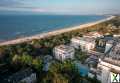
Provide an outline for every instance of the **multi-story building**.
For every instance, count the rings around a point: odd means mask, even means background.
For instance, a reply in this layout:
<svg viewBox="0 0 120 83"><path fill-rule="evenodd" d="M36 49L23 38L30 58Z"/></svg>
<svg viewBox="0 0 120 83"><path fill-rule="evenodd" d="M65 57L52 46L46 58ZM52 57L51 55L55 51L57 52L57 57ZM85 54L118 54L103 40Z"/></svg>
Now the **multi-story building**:
<svg viewBox="0 0 120 83"><path fill-rule="evenodd" d="M60 46L56 46L53 51L53 53L56 59L63 61L66 59L73 59L74 57L75 51L73 47L65 45L58 45Z"/></svg>
<svg viewBox="0 0 120 83"><path fill-rule="evenodd" d="M106 43L105 52L103 53L107 53L109 50L112 51L110 49L112 48L114 44L114 40L108 40Z"/></svg>
<svg viewBox="0 0 120 83"><path fill-rule="evenodd" d="M101 59L99 60L98 69L97 78L103 83L111 83L112 79L111 80L112 73L119 74L120 72L120 61L111 59L112 58L104 58L102 61Z"/></svg>
<svg viewBox="0 0 120 83"><path fill-rule="evenodd" d="M109 57L112 57L114 59L120 60L120 42L116 44L117 45L113 47L109 54Z"/></svg>
<svg viewBox="0 0 120 83"><path fill-rule="evenodd" d="M99 32L93 31L95 32L90 32L87 34L83 35L83 37L91 37L92 38L103 37L103 36L104 35Z"/></svg>
<svg viewBox="0 0 120 83"><path fill-rule="evenodd" d="M21 70L15 73L11 73L13 72L6 70L8 71L1 72L0 75L3 77L0 77L0 82L3 83L35 83L37 79L36 78L36 73L34 73L32 69L28 68L28 69Z"/></svg>
<svg viewBox="0 0 120 83"><path fill-rule="evenodd" d="M112 30L113 29L118 29L118 27L112 24L109 24L107 27Z"/></svg>
<svg viewBox="0 0 120 83"><path fill-rule="evenodd" d="M83 51L89 51L93 49L94 49L95 45L95 39L94 38L86 37L75 37L71 39L71 46L72 46L77 49L79 49L79 48Z"/></svg>
<svg viewBox="0 0 120 83"><path fill-rule="evenodd" d="M43 71L48 71L53 60L53 57L49 55L47 55L43 57Z"/></svg>
<svg viewBox="0 0 120 83"><path fill-rule="evenodd" d="M96 51L103 53L107 53L112 47L114 43L114 40L110 37L99 37L101 38L97 38L95 42L96 42L95 49L96 47Z"/></svg>

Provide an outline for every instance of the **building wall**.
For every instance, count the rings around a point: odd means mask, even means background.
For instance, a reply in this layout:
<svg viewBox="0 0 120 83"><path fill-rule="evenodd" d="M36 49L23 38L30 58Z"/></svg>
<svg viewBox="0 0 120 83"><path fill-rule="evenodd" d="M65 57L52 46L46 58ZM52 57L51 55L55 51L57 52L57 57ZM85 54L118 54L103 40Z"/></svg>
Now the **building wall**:
<svg viewBox="0 0 120 83"><path fill-rule="evenodd" d="M104 83L109 83L109 79L110 81L109 77L110 73L110 69L106 67L104 67L103 69L102 67L102 72L101 76L102 78L101 82Z"/></svg>
<svg viewBox="0 0 120 83"><path fill-rule="evenodd" d="M77 40L73 39L71 41L72 46L77 49L80 47L82 51L86 51L84 52L89 51L92 49L94 49L95 45L95 43L93 42L89 42L81 40Z"/></svg>
<svg viewBox="0 0 120 83"><path fill-rule="evenodd" d="M120 67L106 62L102 61L100 61L99 65L98 63L98 68L102 70L99 71L101 71L101 75L98 76L100 76L99 79L99 81L100 79L102 83L110 83L111 79L111 75L109 74L111 74L111 70L113 70L113 69L117 71L119 70L120 72Z"/></svg>
<svg viewBox="0 0 120 83"><path fill-rule="evenodd" d="M79 49L80 45L80 41L76 39L71 39L71 46L72 46L77 49Z"/></svg>
<svg viewBox="0 0 120 83"><path fill-rule="evenodd" d="M106 44L105 50L105 54L107 52L112 48L112 44Z"/></svg>
<svg viewBox="0 0 120 83"><path fill-rule="evenodd" d="M116 47L115 45L115 49L114 47L109 54L109 56L117 59L120 59L120 45L119 43Z"/></svg>
<svg viewBox="0 0 120 83"><path fill-rule="evenodd" d="M74 58L75 50L72 49L68 51L64 51L60 49L55 48L53 52L54 52L55 58L59 60L64 61L64 60L69 58L72 59Z"/></svg>
<svg viewBox="0 0 120 83"><path fill-rule="evenodd" d="M36 74L34 73L32 74L28 77L27 77L20 81L20 82L31 83L35 83L36 79Z"/></svg>

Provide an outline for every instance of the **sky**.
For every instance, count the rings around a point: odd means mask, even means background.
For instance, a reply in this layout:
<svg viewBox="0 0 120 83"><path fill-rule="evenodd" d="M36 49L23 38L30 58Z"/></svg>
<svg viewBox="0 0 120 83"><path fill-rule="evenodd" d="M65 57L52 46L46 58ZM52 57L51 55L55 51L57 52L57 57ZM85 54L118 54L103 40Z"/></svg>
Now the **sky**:
<svg viewBox="0 0 120 83"><path fill-rule="evenodd" d="M0 0L0 13L9 13L7 14L12 13L34 13L38 14L42 13L49 14L119 14L120 12L120 0Z"/></svg>

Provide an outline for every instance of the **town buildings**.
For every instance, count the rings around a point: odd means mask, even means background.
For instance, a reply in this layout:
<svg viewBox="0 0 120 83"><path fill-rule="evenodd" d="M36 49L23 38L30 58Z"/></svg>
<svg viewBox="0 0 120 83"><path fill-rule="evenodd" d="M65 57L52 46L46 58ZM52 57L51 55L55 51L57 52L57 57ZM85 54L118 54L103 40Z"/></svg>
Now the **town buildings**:
<svg viewBox="0 0 120 83"><path fill-rule="evenodd" d="M72 38L71 41L71 46L72 46L77 49L80 49L85 52L89 52L94 51L102 53L106 53L105 54L109 52L113 46L114 42L114 38L108 35L109 36L104 35L106 36L102 36L101 34L95 33L93 33L97 35L92 36L94 35L90 36L76 37Z"/></svg>
<svg viewBox="0 0 120 83"><path fill-rule="evenodd" d="M92 68L96 71L91 70L93 71L90 70L89 74L88 72L88 76L93 78L96 77L99 81L100 79L101 83L111 83L111 76L113 73L116 74L120 74L120 60L119 62L120 58L120 46L119 39L117 39L111 36L107 35L99 37L95 38L95 36L92 41L91 39L93 38L85 37L85 36L81 38L81 37L72 38L71 43L72 41L72 46L74 46L76 48L81 47L82 51L87 51L88 53L95 52L99 52L102 57L99 56L95 59L90 60L92 58L90 58L86 60L87 64L90 63L90 64L94 62L97 63L97 68ZM88 49L90 45L91 41L94 46L92 49ZM97 61L95 62L94 60L95 60ZM97 60L98 59L100 60Z"/></svg>
<svg viewBox="0 0 120 83"><path fill-rule="evenodd" d="M61 60L59 61L64 61L66 59L73 59L74 57L75 51L73 47L65 45L58 45L60 46L56 46L53 51L53 53L56 59Z"/></svg>
<svg viewBox="0 0 120 83"><path fill-rule="evenodd" d="M93 78L96 77L99 81L100 79L101 83L111 83L112 81L112 75L115 74L120 74L120 60L119 62L120 58L120 45L119 38L115 39L117 38L105 36L104 37L100 37L96 39L95 51L98 52L96 51L100 52L102 57L97 56L99 57L99 61L97 63L97 68L95 68L95 71L90 72L88 75L88 76Z"/></svg>

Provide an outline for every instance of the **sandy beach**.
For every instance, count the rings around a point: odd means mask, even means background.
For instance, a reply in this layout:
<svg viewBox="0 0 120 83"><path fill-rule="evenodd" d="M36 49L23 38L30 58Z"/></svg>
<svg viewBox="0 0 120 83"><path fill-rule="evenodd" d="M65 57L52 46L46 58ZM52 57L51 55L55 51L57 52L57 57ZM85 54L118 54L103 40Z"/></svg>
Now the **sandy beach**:
<svg viewBox="0 0 120 83"><path fill-rule="evenodd" d="M20 38L16 39L3 42L0 43L0 46L7 45L16 44L24 42L30 41L34 39L39 39L51 36L53 36L67 32L74 30L81 29L86 28L84 27L89 27L97 24L102 23L106 21L108 21L114 18L115 18L115 16L110 16L110 17L94 22L92 22L84 24L77 26L64 29L56 30L49 32L44 33L35 35L33 36Z"/></svg>

